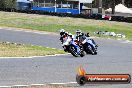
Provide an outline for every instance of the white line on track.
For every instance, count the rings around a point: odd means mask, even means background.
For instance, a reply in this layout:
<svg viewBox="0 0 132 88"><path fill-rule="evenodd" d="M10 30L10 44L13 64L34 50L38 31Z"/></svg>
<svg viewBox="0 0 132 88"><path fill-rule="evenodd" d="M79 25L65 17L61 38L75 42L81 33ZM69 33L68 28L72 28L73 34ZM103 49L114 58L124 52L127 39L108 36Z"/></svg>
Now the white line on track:
<svg viewBox="0 0 132 88"><path fill-rule="evenodd" d="M65 54L58 54L52 55L40 56L33 56L30 58L42 57L47 57L56 56L60 56L69 55L69 53Z"/></svg>
<svg viewBox="0 0 132 88"><path fill-rule="evenodd" d="M28 87L30 85L13 85L13 87Z"/></svg>
<svg viewBox="0 0 132 88"><path fill-rule="evenodd" d="M68 82L64 83L49 83L55 85L64 84L62 85L71 84L77 84L77 82Z"/></svg>
<svg viewBox="0 0 132 88"><path fill-rule="evenodd" d="M23 58L33 58L31 57L0 57L0 59L10 59L8 58L12 59Z"/></svg>
<svg viewBox="0 0 132 88"><path fill-rule="evenodd" d="M24 85L18 85L6 86L0 86L0 88L18 88L23 87L34 86L38 86L51 85L64 85L73 84L77 84L77 82L68 82L64 83L53 83L41 84L36 84Z"/></svg>
<svg viewBox="0 0 132 88"><path fill-rule="evenodd" d="M11 88L11 86L0 86L0 88Z"/></svg>
<svg viewBox="0 0 132 88"><path fill-rule="evenodd" d="M47 57L60 56L69 55L69 53L65 54L61 54L49 55L41 56L37 56L25 57L0 57L0 59L17 59L26 58L24 59L29 58L40 58Z"/></svg>
<svg viewBox="0 0 132 88"><path fill-rule="evenodd" d="M30 86L42 86L47 84L30 84Z"/></svg>

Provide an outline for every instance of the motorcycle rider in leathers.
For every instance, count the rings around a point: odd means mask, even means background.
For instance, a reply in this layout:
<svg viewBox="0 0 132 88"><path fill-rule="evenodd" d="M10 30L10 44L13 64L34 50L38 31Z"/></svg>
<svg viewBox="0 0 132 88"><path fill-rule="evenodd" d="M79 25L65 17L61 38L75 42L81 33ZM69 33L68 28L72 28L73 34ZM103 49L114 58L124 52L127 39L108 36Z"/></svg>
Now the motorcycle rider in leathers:
<svg viewBox="0 0 132 88"><path fill-rule="evenodd" d="M77 41L81 42L85 40L85 38L87 42L92 45L92 48L95 48L97 46L94 40L89 38L90 37L86 37L84 33L81 32L81 30L77 30L76 33L76 37Z"/></svg>

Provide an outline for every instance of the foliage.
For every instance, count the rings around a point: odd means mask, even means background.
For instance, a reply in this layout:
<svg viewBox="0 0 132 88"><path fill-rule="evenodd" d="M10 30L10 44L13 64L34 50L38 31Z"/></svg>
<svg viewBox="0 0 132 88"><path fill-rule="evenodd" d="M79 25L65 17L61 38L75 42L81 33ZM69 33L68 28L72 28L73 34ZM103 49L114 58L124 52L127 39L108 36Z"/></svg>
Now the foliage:
<svg viewBox="0 0 132 88"><path fill-rule="evenodd" d="M0 0L0 8L15 8L16 2L16 0Z"/></svg>

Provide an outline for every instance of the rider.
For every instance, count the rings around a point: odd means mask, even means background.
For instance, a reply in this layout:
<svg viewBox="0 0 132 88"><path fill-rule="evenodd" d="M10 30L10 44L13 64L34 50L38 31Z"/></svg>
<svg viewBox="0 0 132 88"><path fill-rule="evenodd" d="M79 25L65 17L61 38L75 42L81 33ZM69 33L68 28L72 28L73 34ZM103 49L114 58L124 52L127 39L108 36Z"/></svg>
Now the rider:
<svg viewBox="0 0 132 88"><path fill-rule="evenodd" d="M89 31L86 35L88 39L90 39L95 46L98 47L98 46L93 39L90 38L90 34Z"/></svg>
<svg viewBox="0 0 132 88"><path fill-rule="evenodd" d="M67 52L68 51L66 47L64 47L65 44L66 46L68 42L72 40L68 38L68 32L64 32L66 31L63 29L61 29L60 32L60 40L62 44L62 46L65 52Z"/></svg>
<svg viewBox="0 0 132 88"><path fill-rule="evenodd" d="M63 29L60 30L60 37L61 35L60 40L62 43L62 45L64 49L64 51L67 51L66 47L65 49L64 46L65 45L69 44L68 43L72 44L75 48L76 50L77 48L77 53L81 52L80 51L80 50L79 46L74 42L74 35L70 34L72 33L67 32Z"/></svg>
<svg viewBox="0 0 132 88"><path fill-rule="evenodd" d="M68 35L68 38L72 39L71 40L70 44L71 42L72 46L73 44L75 48L76 49L78 54L80 53L80 48L74 40L74 34L73 36L70 32Z"/></svg>
<svg viewBox="0 0 132 88"><path fill-rule="evenodd" d="M81 30L77 30L76 33L76 37L77 41L81 42L86 39L86 35L85 37L84 33L81 32Z"/></svg>
<svg viewBox="0 0 132 88"><path fill-rule="evenodd" d="M60 40L63 45L64 39L65 38L68 36L68 32L67 32L63 29L61 29L60 32Z"/></svg>
<svg viewBox="0 0 132 88"><path fill-rule="evenodd" d="M79 42L83 42L86 38L86 41L90 44L91 44L95 49L96 45L93 39L88 38L90 37L85 36L85 34L80 31L82 30L77 30L76 33L76 38Z"/></svg>

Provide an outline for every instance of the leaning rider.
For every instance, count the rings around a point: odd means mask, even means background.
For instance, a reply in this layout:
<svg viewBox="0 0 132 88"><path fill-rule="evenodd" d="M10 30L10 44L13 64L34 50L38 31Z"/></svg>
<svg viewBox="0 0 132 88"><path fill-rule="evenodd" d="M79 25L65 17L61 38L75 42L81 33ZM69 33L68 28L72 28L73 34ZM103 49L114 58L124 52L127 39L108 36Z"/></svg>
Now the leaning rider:
<svg viewBox="0 0 132 88"><path fill-rule="evenodd" d="M85 34L80 31L82 30L77 30L76 33L76 38L81 44L86 38L86 41L90 44L95 48L96 46L96 44L92 42L95 40L88 38L90 37L87 37L84 35Z"/></svg>
<svg viewBox="0 0 132 88"><path fill-rule="evenodd" d="M81 30L77 30L76 33L76 37L77 41L81 43L83 41L86 39L86 35L85 37L84 33L81 32Z"/></svg>
<svg viewBox="0 0 132 88"><path fill-rule="evenodd" d="M96 46L94 47L98 47L98 46L92 38L90 38L90 33L89 32L86 34L87 38L88 39L92 41L92 43Z"/></svg>
<svg viewBox="0 0 132 88"><path fill-rule="evenodd" d="M62 29L60 31L60 40L63 45L64 41L64 38L67 37L68 33L64 31L66 30Z"/></svg>
<svg viewBox="0 0 132 88"><path fill-rule="evenodd" d="M70 32L68 35L68 39L69 37L71 39L70 43L74 46L78 54L80 53L80 48L76 42L74 41L75 39L74 38L74 34L73 36Z"/></svg>

